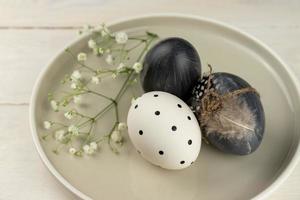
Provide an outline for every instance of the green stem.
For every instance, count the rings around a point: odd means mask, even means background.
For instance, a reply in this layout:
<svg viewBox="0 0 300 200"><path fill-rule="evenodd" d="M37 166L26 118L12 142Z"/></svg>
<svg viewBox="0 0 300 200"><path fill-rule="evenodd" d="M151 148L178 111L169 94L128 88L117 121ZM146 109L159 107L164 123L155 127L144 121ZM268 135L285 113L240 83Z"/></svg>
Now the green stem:
<svg viewBox="0 0 300 200"><path fill-rule="evenodd" d="M95 72L97 71L92 68L88 66L83 63L78 61L76 57L70 50L70 49L67 48L65 51L65 52L69 53L78 64L87 69L93 72L93 73L97 73Z"/></svg>
<svg viewBox="0 0 300 200"><path fill-rule="evenodd" d="M128 84L127 84L131 77L134 73L134 71L131 71L125 81L120 90L115 99L118 102L119 101L121 97L127 89L128 88ZM150 45L153 41L154 39L155 41L156 37L152 37L146 44L142 51L141 52L137 59L137 62L140 62L147 50Z"/></svg>
<svg viewBox="0 0 300 200"><path fill-rule="evenodd" d="M134 49L138 47L144 43L144 41L142 41L140 42L134 46L126 50L127 52L128 50L128 52L133 50Z"/></svg>
<svg viewBox="0 0 300 200"><path fill-rule="evenodd" d="M53 124L62 126L63 127L68 127L68 126L62 123L58 122L51 121Z"/></svg>
<svg viewBox="0 0 300 200"><path fill-rule="evenodd" d="M88 143L92 130L95 124L95 122L93 122L90 127L85 140L82 146L87 143Z"/></svg>
<svg viewBox="0 0 300 200"><path fill-rule="evenodd" d="M76 116L77 115L84 118L92 119L92 117L87 116L80 113L76 112Z"/></svg>
<svg viewBox="0 0 300 200"><path fill-rule="evenodd" d="M97 114L94 116L94 120L96 120L100 117L106 112L111 109L111 107L115 104L113 102L108 105Z"/></svg>
<svg viewBox="0 0 300 200"><path fill-rule="evenodd" d="M132 40L137 40L142 42L146 42L148 40L144 38L134 37L130 37L127 39Z"/></svg>
<svg viewBox="0 0 300 200"><path fill-rule="evenodd" d="M133 72L134 71L130 72L123 84L117 95L115 99L116 101L117 102L118 102L121 95L121 93L127 84L129 80L131 75Z"/></svg>
<svg viewBox="0 0 300 200"><path fill-rule="evenodd" d="M110 101L110 103L100 110L94 117L90 117L77 112L77 116L88 119L82 122L81 119L78 122L78 128L82 129L83 127L90 126L87 133L85 131L85 138L82 144L83 145L87 143L91 140L91 135L96 124L97 120L114 107L115 115L115 121L109 133L103 136L95 142L99 143L106 139L108 139L109 146L113 152L118 153L117 147L113 144L115 144L111 139L111 135L116 128L120 121L119 112L119 107L118 103L130 85L129 83L136 78L137 74L132 68L129 68L120 73L126 73L127 76L116 96L114 99L110 97L90 89L86 86L89 82L83 86L79 92L72 93L66 96L65 96L63 100L74 96L82 94L89 93L99 96ZM150 45L158 36L155 34L147 32L147 35L133 37L129 37L129 40L138 40L137 44L134 45L127 49L125 45L120 46L120 50L115 50L120 52L118 59L118 61L123 62L124 59L126 59L131 51L139 47L140 45L145 44L144 48L142 50L138 56L136 62L141 62ZM82 62L78 61L76 55L72 53L69 49L66 49L66 52L70 54L76 61L80 66L87 69L92 72L96 75L111 73L116 73L116 70L106 69L108 70L95 70ZM108 40L105 44L101 45L101 48L111 48L115 39L112 35L108 33ZM114 49L111 50L114 51Z"/></svg>
<svg viewBox="0 0 300 200"><path fill-rule="evenodd" d="M116 101L115 100L109 97L97 92L91 90L87 90L88 93L91 93L97 95L106 99L112 102Z"/></svg>

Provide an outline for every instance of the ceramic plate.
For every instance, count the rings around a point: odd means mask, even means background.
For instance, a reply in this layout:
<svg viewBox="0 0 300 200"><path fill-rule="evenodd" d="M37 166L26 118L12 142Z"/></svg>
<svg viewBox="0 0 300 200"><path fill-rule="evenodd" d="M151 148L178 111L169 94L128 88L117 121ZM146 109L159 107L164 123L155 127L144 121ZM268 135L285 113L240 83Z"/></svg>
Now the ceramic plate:
<svg viewBox="0 0 300 200"><path fill-rule="evenodd" d="M110 24L112 31L124 30L129 32L139 30L147 30L157 33L161 38L173 36L183 37L192 43L196 48L202 60L203 72L208 62L214 67L214 71L230 72L241 76L260 92L266 115L266 132L262 143L259 149L249 156L237 156L224 154L203 143L200 154L195 164L185 170L177 171L169 171L154 166L142 159L125 135L126 144L122 147L120 155L113 154L105 145L96 156L90 157L76 158L63 151L58 155L52 154L53 142L44 142L39 139L44 130L42 126L43 120L54 118L47 99L47 92L60 90L59 82L67 72L71 72L75 62L67 54L62 52L55 58L41 75L36 84L32 98L30 116L34 142L43 161L55 177L70 190L83 199L113 199L136 200L180 200L184 199L193 200L201 199L216 200L226 199L235 200L266 197L287 177L296 163L299 152L299 123L295 123L299 115L299 86L287 67L270 49L254 38L236 29L215 21L191 16L171 15L155 15L125 20ZM114 95L120 86L121 78L116 81L108 81L103 84L103 90L109 95ZM84 37L69 46L73 52L79 52L85 48L88 37ZM121 110L122 121L126 121L126 117L130 102L130 97L125 95L122 101ZM108 127L113 114L107 114L97 129L104 129ZM90 101L94 107L86 107L92 111L95 107L104 105L105 101L98 99ZM98 60L93 58L88 61L90 65L97 65Z"/></svg>

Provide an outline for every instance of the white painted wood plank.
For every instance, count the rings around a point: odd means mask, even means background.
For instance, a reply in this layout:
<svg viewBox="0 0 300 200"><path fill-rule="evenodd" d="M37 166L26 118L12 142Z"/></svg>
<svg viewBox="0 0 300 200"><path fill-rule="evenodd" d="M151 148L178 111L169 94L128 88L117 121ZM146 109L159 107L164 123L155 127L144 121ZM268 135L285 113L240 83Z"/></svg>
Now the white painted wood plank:
<svg viewBox="0 0 300 200"><path fill-rule="evenodd" d="M76 31L72 30L37 30L39 31L31 30L24 30L26 31L18 30L0 30L0 78L1 91L0 94L0 104L11 103L28 103L30 98L32 88L37 77L40 72L58 52L77 37Z"/></svg>
<svg viewBox="0 0 300 200"><path fill-rule="evenodd" d="M0 0L0 11L1 15L0 22L0 26L76 26L88 23L95 24L102 21L109 21L114 19L137 15L142 15L148 13L175 12L182 13L195 14L221 20L239 26L271 26L298 27L300 14L299 10L300 6L300 1L294 0L287 1L283 0L261 0L249 1L241 0L219 1L195 0L173 1L175 0L154 0L150 1L144 0L91 0L89 1L81 0Z"/></svg>
<svg viewBox="0 0 300 200"><path fill-rule="evenodd" d="M53 199L60 200L77 199L74 195L62 186L50 173L43 164L39 157L37 152L33 144L28 122L28 106L0 106L0 139L1 143L0 148L0 199L3 200L29 199L34 200L41 200Z"/></svg>

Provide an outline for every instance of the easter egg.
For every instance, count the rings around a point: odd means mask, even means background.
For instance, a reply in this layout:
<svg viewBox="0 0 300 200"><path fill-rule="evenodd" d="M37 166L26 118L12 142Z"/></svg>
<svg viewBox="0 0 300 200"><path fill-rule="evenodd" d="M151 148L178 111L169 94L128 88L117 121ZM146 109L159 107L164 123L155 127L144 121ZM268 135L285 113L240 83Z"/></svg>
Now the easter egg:
<svg viewBox="0 0 300 200"><path fill-rule="evenodd" d="M191 165L196 159L200 151L201 139L201 131L196 118L187 104L176 96L165 92L157 91L153 91L144 94L133 102L129 110L127 120L129 136L134 146L143 158L153 164L166 169L182 169Z"/></svg>
<svg viewBox="0 0 300 200"><path fill-rule="evenodd" d="M141 84L145 92L154 91L162 91L170 93L184 100L187 100L189 92L195 84L199 78L201 73L201 66L200 59L196 50L189 42L181 38L168 38L161 41L148 51L145 57L143 65L143 69L140 75Z"/></svg>
<svg viewBox="0 0 300 200"><path fill-rule="evenodd" d="M263 138L265 127L265 118L263 106L260 100L260 97L256 90L250 86L251 85L241 78L235 75L227 73L214 73L209 77L203 77L196 85L193 90L192 98L189 102L191 108L197 117L200 123L203 135L208 142L208 143L224 152L239 155L246 155L255 151L261 143Z"/></svg>

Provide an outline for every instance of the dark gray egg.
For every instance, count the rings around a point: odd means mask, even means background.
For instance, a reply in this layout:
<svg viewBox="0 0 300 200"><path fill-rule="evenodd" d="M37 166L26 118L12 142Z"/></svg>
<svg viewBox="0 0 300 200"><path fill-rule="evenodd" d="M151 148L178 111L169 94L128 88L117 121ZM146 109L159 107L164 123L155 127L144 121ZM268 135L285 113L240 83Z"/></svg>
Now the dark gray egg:
<svg viewBox="0 0 300 200"><path fill-rule="evenodd" d="M148 51L145 57L143 65L143 69L140 76L142 86L145 92L156 91L162 91L170 93L184 100L188 98L190 92L197 81L200 77L201 71L201 66L200 59L196 50L189 42L183 39L179 38L168 38L161 41Z"/></svg>
<svg viewBox="0 0 300 200"><path fill-rule="evenodd" d="M246 155L255 151L259 146L263 138L265 127L265 119L264 110L258 93L243 79L235 75L227 73L213 73L210 80L206 77L205 77L197 83L193 90L192 98L189 101L191 108L199 120L203 135L208 142L215 147L224 152L239 155Z"/></svg>

